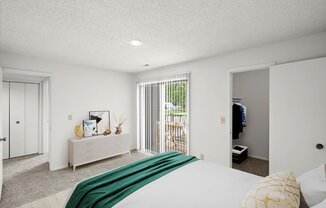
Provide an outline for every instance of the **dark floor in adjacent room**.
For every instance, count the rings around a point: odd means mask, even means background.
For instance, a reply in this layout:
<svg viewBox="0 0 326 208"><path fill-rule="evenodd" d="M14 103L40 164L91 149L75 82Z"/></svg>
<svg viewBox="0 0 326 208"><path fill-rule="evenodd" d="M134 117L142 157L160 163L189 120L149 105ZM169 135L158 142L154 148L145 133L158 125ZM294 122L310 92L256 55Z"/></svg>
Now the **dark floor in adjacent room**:
<svg viewBox="0 0 326 208"><path fill-rule="evenodd" d="M259 159L249 157L243 161L241 164L233 163L233 168L236 169L246 172L254 174L260 176L265 177L269 175L269 161Z"/></svg>

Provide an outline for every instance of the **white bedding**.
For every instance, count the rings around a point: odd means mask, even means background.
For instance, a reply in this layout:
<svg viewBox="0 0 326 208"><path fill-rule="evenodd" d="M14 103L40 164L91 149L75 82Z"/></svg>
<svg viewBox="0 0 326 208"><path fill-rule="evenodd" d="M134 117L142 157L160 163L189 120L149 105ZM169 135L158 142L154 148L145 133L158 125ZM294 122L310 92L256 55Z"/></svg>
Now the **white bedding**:
<svg viewBox="0 0 326 208"><path fill-rule="evenodd" d="M173 208L171 207L183 208L187 207L192 208L207 208L211 207L218 208L240 208L243 199L246 194L253 185L262 178L254 175L217 165L209 162L201 161L196 161L180 168L158 179L136 191L114 206L114 207L133 208Z"/></svg>

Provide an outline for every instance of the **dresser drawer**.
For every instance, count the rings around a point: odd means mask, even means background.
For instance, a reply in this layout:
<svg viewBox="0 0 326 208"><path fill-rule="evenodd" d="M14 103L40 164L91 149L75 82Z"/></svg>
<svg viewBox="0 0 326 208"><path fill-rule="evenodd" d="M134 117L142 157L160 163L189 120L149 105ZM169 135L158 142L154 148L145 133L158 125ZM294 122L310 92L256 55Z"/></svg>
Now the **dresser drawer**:
<svg viewBox="0 0 326 208"><path fill-rule="evenodd" d="M122 137L123 138L119 138L119 142L115 143L115 151L120 152L125 152L130 150L131 148L131 142L128 138Z"/></svg>
<svg viewBox="0 0 326 208"><path fill-rule="evenodd" d="M75 164L80 165L80 164L84 164L98 160L99 158L103 158L103 155L99 155L99 153L95 151L87 151L89 152L85 152L81 154L76 157Z"/></svg>

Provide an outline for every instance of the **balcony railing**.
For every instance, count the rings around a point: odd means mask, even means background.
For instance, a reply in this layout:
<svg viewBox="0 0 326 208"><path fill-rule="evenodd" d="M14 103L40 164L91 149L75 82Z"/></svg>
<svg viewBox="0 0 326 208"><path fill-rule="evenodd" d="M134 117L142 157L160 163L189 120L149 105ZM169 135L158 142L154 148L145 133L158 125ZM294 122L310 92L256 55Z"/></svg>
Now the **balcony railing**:
<svg viewBox="0 0 326 208"><path fill-rule="evenodd" d="M163 130L164 136L164 144L163 144L165 151L176 151L180 152L184 154L187 154L187 141L188 137L186 129L186 124L185 117L181 116L166 116L165 119L164 132ZM158 144L161 140L161 132L159 128L161 127L160 122L158 122L157 128L157 138Z"/></svg>
<svg viewBox="0 0 326 208"><path fill-rule="evenodd" d="M165 125L165 151L172 151L172 150L180 152L184 154L188 153L187 152L187 145L185 129L185 124L180 122L166 122Z"/></svg>

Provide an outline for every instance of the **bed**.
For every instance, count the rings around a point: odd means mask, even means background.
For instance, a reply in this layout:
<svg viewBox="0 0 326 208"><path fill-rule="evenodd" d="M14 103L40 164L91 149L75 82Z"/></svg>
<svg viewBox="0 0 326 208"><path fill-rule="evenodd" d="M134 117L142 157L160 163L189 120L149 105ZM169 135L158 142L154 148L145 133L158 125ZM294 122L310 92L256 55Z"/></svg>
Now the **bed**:
<svg viewBox="0 0 326 208"><path fill-rule="evenodd" d="M185 156L176 152L169 152L149 158L157 158L155 162L148 163L149 159L145 159L134 164L128 165L85 180L76 185L66 205L67 208L78 207L113 207L150 208L154 207L158 208L175 207L203 207L240 208L243 198L251 187L258 181L262 179L261 177L218 165L209 162L203 161L191 156ZM171 168L167 171L166 161ZM141 166L145 172L141 172L138 166ZM120 184L121 178L128 178ZM102 182L106 180L110 182L110 187L106 187L109 182ZM158 175L149 170L151 167ZM178 157L174 162L170 159ZM102 202L104 198L110 198L107 200ZM113 193L106 194L108 190ZM138 180L140 176L144 178ZM120 179L113 180L116 177ZM114 189L120 191L112 191ZM182 163L179 162L182 158ZM175 165L177 160L178 165Z"/></svg>
<svg viewBox="0 0 326 208"><path fill-rule="evenodd" d="M244 197L248 191L261 177L250 174L233 169L221 166L208 162L199 160L180 168L143 187L118 203L115 207L146 208L188 207L194 208L199 207L240 208Z"/></svg>

